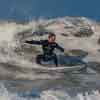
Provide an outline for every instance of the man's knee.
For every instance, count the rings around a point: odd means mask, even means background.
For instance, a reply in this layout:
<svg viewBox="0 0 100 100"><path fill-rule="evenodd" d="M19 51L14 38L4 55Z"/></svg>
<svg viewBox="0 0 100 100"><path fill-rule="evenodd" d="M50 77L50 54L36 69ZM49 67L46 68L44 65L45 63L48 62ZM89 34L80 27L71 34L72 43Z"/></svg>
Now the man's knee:
<svg viewBox="0 0 100 100"><path fill-rule="evenodd" d="M41 60L43 60L43 55L37 55L36 57L36 61L37 63L41 63Z"/></svg>

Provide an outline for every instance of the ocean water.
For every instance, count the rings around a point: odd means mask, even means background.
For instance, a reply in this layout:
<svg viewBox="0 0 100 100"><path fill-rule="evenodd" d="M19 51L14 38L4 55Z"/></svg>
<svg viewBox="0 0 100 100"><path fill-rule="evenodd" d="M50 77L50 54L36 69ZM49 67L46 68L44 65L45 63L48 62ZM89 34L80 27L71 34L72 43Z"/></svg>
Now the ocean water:
<svg viewBox="0 0 100 100"><path fill-rule="evenodd" d="M66 22L66 20L64 17L63 19L59 19L55 20L52 19L47 21L43 20L39 20L38 22L34 21L32 21L28 23L21 24L21 23L2 21L0 23L0 100L99 100L100 98L100 94L99 90L100 84L100 74L98 70L94 70L90 65L87 69L87 72L76 72L78 71L71 73L58 73L54 72L46 73L40 73L33 70L32 68L41 67L34 62L34 56L36 56L34 52L33 54L32 51L26 52L29 47L29 46L23 43L24 40L29 39L34 39L46 38L41 36L35 37L35 35L31 33L36 29L37 24L41 24L48 27L50 29L57 33L58 41L61 44L68 49L73 49L80 48L83 50L87 50L90 54L83 60L87 62L91 62L100 61L99 59L100 55L96 50L100 48L98 44L97 45L97 40L100 32L98 26L94 33L92 37L81 38L77 38L69 34L69 37L66 39L65 37L61 37L59 31L64 30L64 33L68 31L63 29L63 25L60 23L67 22L63 24L70 26L72 25L74 26L72 22L75 21L78 23L76 19L72 18L68 18ZM93 29L97 24L87 19L79 18L82 22L90 24ZM24 46L24 50L20 48L22 47L20 46ZM28 50L32 49L31 46ZM74 41L73 43L70 41ZM77 29L74 27L76 29L77 31L78 27ZM48 25L50 24L51 26Z"/></svg>
<svg viewBox="0 0 100 100"><path fill-rule="evenodd" d="M55 1L45 0L42 1L38 0L29 0L31 1L25 0L27 1L21 0L22 1L18 0L1 0L0 3L0 19L7 20L11 20L24 21L28 21L34 19L32 18L36 18L36 19L40 17L50 18L54 18L64 16L83 16L87 17L92 18L99 21L100 20L99 15L100 17L99 12L98 14L100 8L99 5L100 2L97 0L95 1L89 1L91 0L86 1L82 1L78 0L79 1L67 0L68 1L64 0L60 1L54 0ZM90 3L90 2L91 2L91 6Z"/></svg>

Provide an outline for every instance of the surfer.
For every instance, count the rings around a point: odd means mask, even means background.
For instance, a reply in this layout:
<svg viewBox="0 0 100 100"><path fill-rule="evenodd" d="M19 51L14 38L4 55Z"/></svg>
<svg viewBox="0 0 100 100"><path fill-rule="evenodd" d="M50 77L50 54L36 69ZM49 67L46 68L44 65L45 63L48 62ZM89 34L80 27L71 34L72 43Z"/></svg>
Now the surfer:
<svg viewBox="0 0 100 100"><path fill-rule="evenodd" d="M44 62L51 60L55 63L56 66L58 66L58 63L57 56L54 52L55 48L59 49L61 52L64 52L64 48L61 47L61 45L60 47L58 43L56 43L56 35L53 33L49 33L48 38L47 40L39 40L41 41L32 40L30 41L26 40L25 43L32 44L41 45L42 46L43 54L37 55L36 60L37 64L41 64L41 61L45 61Z"/></svg>

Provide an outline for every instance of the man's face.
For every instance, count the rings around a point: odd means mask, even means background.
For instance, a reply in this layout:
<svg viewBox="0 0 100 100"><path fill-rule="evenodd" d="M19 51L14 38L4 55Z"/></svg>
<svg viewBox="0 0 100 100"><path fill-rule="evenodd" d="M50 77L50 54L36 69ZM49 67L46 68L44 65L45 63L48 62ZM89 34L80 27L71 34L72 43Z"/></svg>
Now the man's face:
<svg viewBox="0 0 100 100"><path fill-rule="evenodd" d="M53 36L48 38L49 43L51 43L55 42L56 38L56 36Z"/></svg>

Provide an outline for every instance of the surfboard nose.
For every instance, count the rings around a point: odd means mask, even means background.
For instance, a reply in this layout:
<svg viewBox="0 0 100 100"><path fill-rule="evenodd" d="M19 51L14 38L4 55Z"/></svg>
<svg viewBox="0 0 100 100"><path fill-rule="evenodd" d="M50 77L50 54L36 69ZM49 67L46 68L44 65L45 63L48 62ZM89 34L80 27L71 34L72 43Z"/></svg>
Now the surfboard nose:
<svg viewBox="0 0 100 100"><path fill-rule="evenodd" d="M79 58L81 57L71 56L59 55L58 58L60 64L62 65L69 66L73 66L86 64L86 62L85 62L81 59Z"/></svg>

